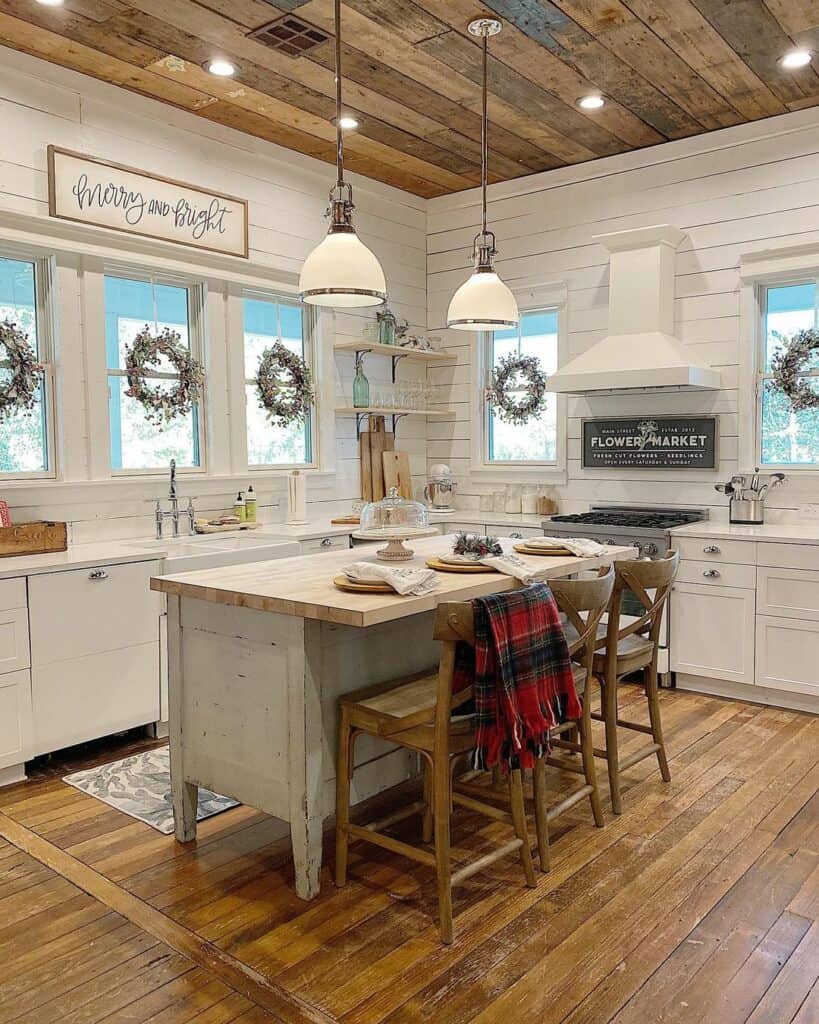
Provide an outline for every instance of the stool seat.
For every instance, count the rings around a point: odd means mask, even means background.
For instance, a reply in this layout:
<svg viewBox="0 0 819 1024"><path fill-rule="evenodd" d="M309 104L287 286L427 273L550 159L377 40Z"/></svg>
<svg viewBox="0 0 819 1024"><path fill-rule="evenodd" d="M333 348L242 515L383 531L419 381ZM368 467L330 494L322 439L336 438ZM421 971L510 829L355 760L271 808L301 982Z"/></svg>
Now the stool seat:
<svg viewBox="0 0 819 1024"><path fill-rule="evenodd" d="M624 674L628 671L645 666L650 663L653 655L654 645L648 637L638 634L631 634L617 641L617 668L618 674ZM593 661L593 673L602 676L605 672L607 653L604 651L595 653ZM577 632L572 625L567 625L565 629L567 642L570 646L579 639ZM600 625L597 631L597 638L602 644L607 638L607 625ZM623 666L627 661L628 667Z"/></svg>

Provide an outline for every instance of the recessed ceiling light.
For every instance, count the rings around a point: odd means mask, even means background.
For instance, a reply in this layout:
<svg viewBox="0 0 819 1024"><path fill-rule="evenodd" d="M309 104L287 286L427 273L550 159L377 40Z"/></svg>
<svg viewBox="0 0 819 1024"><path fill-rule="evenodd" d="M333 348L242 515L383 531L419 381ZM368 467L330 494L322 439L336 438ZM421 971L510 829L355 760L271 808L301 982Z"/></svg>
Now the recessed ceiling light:
<svg viewBox="0 0 819 1024"><path fill-rule="evenodd" d="M604 97L596 93L581 97L577 102L579 107L588 110L593 110L601 108L605 102Z"/></svg>
<svg viewBox="0 0 819 1024"><path fill-rule="evenodd" d="M38 3L45 6L54 6L52 7L61 6L65 0L37 0Z"/></svg>
<svg viewBox="0 0 819 1024"><path fill-rule="evenodd" d="M208 72L218 77L232 77L236 72L236 66L229 61L224 59L217 58L209 61L204 65Z"/></svg>
<svg viewBox="0 0 819 1024"><path fill-rule="evenodd" d="M351 115L342 115L339 121L341 129L350 130L357 128L359 124L358 120Z"/></svg>
<svg viewBox="0 0 819 1024"><path fill-rule="evenodd" d="M784 54L780 61L781 66L786 69L798 69L806 66L811 62L813 54L809 51L804 49L793 49Z"/></svg>

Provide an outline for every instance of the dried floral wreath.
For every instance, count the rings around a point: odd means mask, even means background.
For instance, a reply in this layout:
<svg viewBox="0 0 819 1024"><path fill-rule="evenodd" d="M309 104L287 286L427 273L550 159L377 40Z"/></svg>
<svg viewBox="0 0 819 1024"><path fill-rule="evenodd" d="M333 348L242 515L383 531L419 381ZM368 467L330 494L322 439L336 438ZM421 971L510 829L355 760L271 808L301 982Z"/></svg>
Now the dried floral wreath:
<svg viewBox="0 0 819 1024"><path fill-rule="evenodd" d="M11 374L10 379L0 385L0 423L17 412L31 412L36 404L37 392L42 380L43 367L37 360L35 351L29 342L26 333L11 321L5 320L0 326L0 347L4 347L7 353L7 359L2 361Z"/></svg>
<svg viewBox="0 0 819 1024"><path fill-rule="evenodd" d="M796 412L819 407L819 391L813 389L804 377L799 376L805 372L805 364L813 353L819 352L819 330L812 329L798 331L771 359L771 368L773 377L767 384L768 391L781 391L788 399L792 409Z"/></svg>
<svg viewBox="0 0 819 1024"><path fill-rule="evenodd" d="M533 356L509 355L500 359L497 366L492 370L489 384L486 389L486 400L491 402L499 417L504 422L515 425L525 424L542 410L546 391L547 378L541 367L539 359ZM519 377L523 378L523 397L515 397L515 392L520 392L521 384L517 382Z"/></svg>
<svg viewBox="0 0 819 1024"><path fill-rule="evenodd" d="M287 349L279 340L263 352L255 382L260 403L275 426L285 427L295 423L305 422L314 401L314 391L311 371L303 358Z"/></svg>
<svg viewBox="0 0 819 1024"><path fill-rule="evenodd" d="M135 337L132 345L125 350L125 364L128 387L124 394L139 401L146 411L146 420L162 429L178 417L187 415L199 397L204 380L204 371L202 366L181 343L181 334L166 327L154 336L147 324ZM147 370L158 365L162 356L170 362L179 376L173 387L165 389L148 384Z"/></svg>

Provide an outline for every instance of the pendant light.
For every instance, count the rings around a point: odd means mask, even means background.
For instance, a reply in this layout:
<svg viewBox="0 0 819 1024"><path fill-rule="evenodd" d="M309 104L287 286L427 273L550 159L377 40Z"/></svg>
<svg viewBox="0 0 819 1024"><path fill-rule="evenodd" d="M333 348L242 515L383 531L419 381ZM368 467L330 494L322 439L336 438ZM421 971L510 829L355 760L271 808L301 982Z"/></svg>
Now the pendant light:
<svg viewBox="0 0 819 1024"><path fill-rule="evenodd" d="M482 221L481 230L475 237L473 244L474 269L472 275L455 293L450 303L447 316L447 327L458 330L491 331L517 326L519 319L517 303L513 294L495 272L496 241L494 233L487 229L487 176L488 154L487 127L488 123L487 104L487 70L488 38L499 33L503 27L497 19L481 18L468 24L469 33L482 39L482 126L481 181Z"/></svg>
<svg viewBox="0 0 819 1024"><path fill-rule="evenodd" d="M383 271L377 258L359 239L352 224L353 203L351 186L344 181L343 154L341 36L341 0L335 0L336 141L337 181L330 193L330 205L326 214L331 218L327 236L310 254L303 265L299 281L300 298L305 303L325 307L348 308L379 305L386 300L386 283Z"/></svg>

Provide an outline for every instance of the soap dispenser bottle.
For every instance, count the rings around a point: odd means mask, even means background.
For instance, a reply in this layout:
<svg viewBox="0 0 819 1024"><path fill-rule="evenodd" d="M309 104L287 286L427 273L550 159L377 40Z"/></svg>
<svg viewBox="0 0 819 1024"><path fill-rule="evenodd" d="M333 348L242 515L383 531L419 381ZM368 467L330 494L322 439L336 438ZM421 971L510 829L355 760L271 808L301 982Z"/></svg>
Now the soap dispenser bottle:
<svg viewBox="0 0 819 1024"><path fill-rule="evenodd" d="M241 522L246 522L246 505L244 496L242 491L239 491L233 507L233 515Z"/></svg>
<svg viewBox="0 0 819 1024"><path fill-rule="evenodd" d="M245 520L249 523L256 523L257 519L257 501L256 494L252 485L250 485L245 496Z"/></svg>

